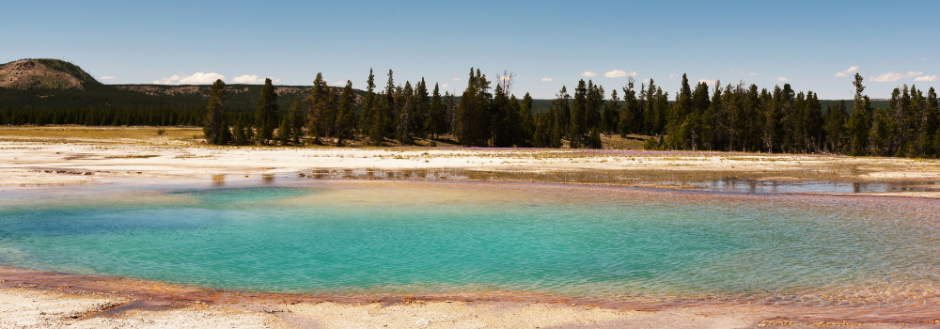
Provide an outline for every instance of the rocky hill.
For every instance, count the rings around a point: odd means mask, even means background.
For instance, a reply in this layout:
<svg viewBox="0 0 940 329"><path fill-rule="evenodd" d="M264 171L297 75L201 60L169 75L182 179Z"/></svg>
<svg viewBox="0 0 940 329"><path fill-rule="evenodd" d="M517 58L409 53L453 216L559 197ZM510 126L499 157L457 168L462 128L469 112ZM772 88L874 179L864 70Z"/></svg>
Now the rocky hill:
<svg viewBox="0 0 940 329"><path fill-rule="evenodd" d="M0 67L0 88L23 90L42 89L84 89L88 86L102 85L79 67L67 62L53 59L24 59L5 64Z"/></svg>

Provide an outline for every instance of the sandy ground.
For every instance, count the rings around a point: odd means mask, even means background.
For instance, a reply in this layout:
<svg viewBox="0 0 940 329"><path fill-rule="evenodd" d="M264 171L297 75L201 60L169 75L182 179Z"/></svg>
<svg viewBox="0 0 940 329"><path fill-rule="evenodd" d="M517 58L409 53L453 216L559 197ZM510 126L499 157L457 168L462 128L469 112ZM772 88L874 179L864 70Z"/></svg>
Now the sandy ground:
<svg viewBox="0 0 940 329"><path fill-rule="evenodd" d="M328 302L314 303L283 303L265 300L227 304L209 304L198 301L174 302L171 306L159 308L136 307L134 297L100 293L70 293L32 288L0 288L0 328L313 328L334 329L357 328L807 328L830 327L891 328L936 328L938 320L913 322L877 323L830 321L790 321L785 311L758 307L702 307L674 308L654 311L613 309L589 306L506 301L502 302L422 301L384 305L380 303L353 304Z"/></svg>
<svg viewBox="0 0 940 329"><path fill-rule="evenodd" d="M875 182L906 181L940 181L940 160L809 155L780 155L745 153L693 152L656 152L609 150L435 148L400 147L372 148L228 146L223 147L201 144L197 138L199 131L195 129L177 129L158 136L155 129L129 128L123 131L109 130L98 131L63 128L21 128L1 127L0 132L0 185L70 185L116 177L188 178L215 175L236 175L293 173L311 170L360 168L394 170L451 169L496 173L595 172L620 172L654 179L661 176L678 177L682 179L701 179L731 175L749 178L775 180L825 180Z"/></svg>
<svg viewBox="0 0 940 329"><path fill-rule="evenodd" d="M63 128L20 128L0 127L0 186L71 185L108 181L112 177L187 178L226 175L293 173L322 169L452 169L499 173L594 172L622 171L655 177L660 175L689 177L723 175L737 175L759 179L792 180L815 179L849 181L940 180L940 161L934 160L804 155L776 155L740 153L547 150L442 148L228 147L199 144L196 129L171 129L168 134L156 135L156 129L127 129L123 131ZM648 328L742 328L775 327L796 328L843 325L835 322L795 322L787 320L786 310L748 307L672 308L652 311L633 309L507 301L473 303L460 300L401 302L392 304L316 302L284 303L266 299L242 301L233 304L205 302L191 299L173 301L160 307L130 307L150 300L142 295L111 293L106 289L92 292L58 291L64 288L3 285L8 274L0 271L0 328L160 328L175 327L224 328ZM940 323L848 323L867 328L940 327ZM938 192L896 192L883 194L914 197L936 197Z"/></svg>

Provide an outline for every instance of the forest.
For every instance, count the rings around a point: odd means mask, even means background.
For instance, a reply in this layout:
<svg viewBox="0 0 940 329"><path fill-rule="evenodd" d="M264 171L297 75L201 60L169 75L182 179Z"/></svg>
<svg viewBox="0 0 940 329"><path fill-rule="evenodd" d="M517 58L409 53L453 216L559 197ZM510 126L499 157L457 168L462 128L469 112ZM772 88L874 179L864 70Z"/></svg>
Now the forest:
<svg viewBox="0 0 940 329"><path fill-rule="evenodd" d="M796 92L788 83L769 90L755 85L690 83L684 74L679 91L671 96L651 79L637 86L631 77L625 86L607 92L592 80L578 82L571 90L563 86L552 100L534 100L527 92L520 100L512 92L512 73L504 73L491 80L479 70L471 68L466 88L460 96L441 91L437 84L430 88L424 80L396 84L392 69L383 88L378 89L371 69L364 90L354 89L350 80L344 88L330 87L319 73L308 92L280 96L270 80L249 94L257 95L252 111L243 91L236 102L230 99L233 88L220 80L209 88L207 97L185 98L188 104L199 98L205 107L172 106L145 108L129 106L132 95L122 93L125 107L69 107L36 109L1 101L14 92L0 89L0 124L15 125L73 124L95 126L155 125L160 126L203 126L207 142L222 145L272 144L291 145L316 144L338 145L357 144L381 145L391 142L408 146L418 139L440 140L446 138L461 145L479 147L603 148L601 136L646 135L646 150L703 150L784 153L815 153L936 158L940 153L940 112L934 87L926 91L905 85L894 89L889 101L872 101L865 93L864 79L857 72L854 79L855 99L847 101L825 101L812 91Z"/></svg>
<svg viewBox="0 0 940 329"><path fill-rule="evenodd" d="M933 157L940 155L940 131L937 94L932 87L926 92L906 85L894 90L886 108L878 107L864 92L863 78L857 73L854 78L855 96L849 109L846 101L832 102L824 109L818 95L810 91L797 93L788 83L770 90L753 85L709 85L703 82L691 86L685 74L679 91L673 98L652 80L637 87L632 79L622 88L606 94L604 88L589 81L580 80L571 92L563 86L547 111L533 112L533 100L527 92L521 100L511 93L511 75L498 76L492 82L478 70L471 69L466 89L460 97L447 93L441 94L436 84L431 92L424 81L396 85L391 69L384 89L376 91L375 75L370 71L359 114L355 113L351 81L342 91L331 91L319 73L308 98L295 100L287 113L279 117L272 85L268 81L259 97L253 122L238 121L232 133L223 119L224 83L218 81L207 115L206 128L208 140L221 144L263 143L300 144L305 140L314 144L333 139L338 146L357 136L377 146L392 138L402 144L411 144L415 138L435 138L450 134L460 145L484 147L602 148L601 135L650 135L644 148L658 150L704 150L783 153L832 153L854 155Z"/></svg>

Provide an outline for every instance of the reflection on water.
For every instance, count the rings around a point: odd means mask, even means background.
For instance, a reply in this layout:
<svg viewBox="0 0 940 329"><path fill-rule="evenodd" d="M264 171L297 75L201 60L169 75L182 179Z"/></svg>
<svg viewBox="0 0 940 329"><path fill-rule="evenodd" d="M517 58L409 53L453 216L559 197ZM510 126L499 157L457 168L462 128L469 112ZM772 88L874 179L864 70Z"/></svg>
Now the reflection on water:
<svg viewBox="0 0 940 329"><path fill-rule="evenodd" d="M849 181L831 181L760 178L742 178L731 176L704 175L699 177L683 172L673 174L658 172L654 175L632 171L587 171L517 172L505 171L493 172L457 169L406 169L392 170L370 169L321 169L299 173L299 178L324 179L366 179L466 180L553 183L573 183L623 185L646 187L687 188L710 191L765 194L774 193L830 193L835 194L897 192L940 192L940 182L930 181L853 182Z"/></svg>
<svg viewBox="0 0 940 329"><path fill-rule="evenodd" d="M221 187L225 185L225 175L212 175L211 180L212 178L213 186L216 187Z"/></svg>

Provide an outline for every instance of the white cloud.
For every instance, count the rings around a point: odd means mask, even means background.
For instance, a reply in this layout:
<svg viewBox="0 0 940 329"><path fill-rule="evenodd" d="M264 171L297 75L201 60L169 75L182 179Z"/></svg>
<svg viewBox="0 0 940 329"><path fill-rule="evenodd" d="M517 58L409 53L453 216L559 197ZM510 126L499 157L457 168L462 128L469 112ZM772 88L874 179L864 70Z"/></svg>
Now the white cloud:
<svg viewBox="0 0 940 329"><path fill-rule="evenodd" d="M851 66L851 67L844 71L836 73L835 76L836 77L844 77L848 76L848 74L856 72L858 68L858 66Z"/></svg>
<svg viewBox="0 0 940 329"><path fill-rule="evenodd" d="M499 80L504 81L508 81L512 79L511 77L505 76L501 76L500 78L499 76Z"/></svg>
<svg viewBox="0 0 940 329"><path fill-rule="evenodd" d="M788 79L784 77L779 77L778 76L777 81L785 82L789 80Z"/></svg>
<svg viewBox="0 0 940 329"><path fill-rule="evenodd" d="M889 72L878 76L874 76L870 78L871 81L880 82L892 82L900 80L900 79L913 77L924 74L921 72L910 71L907 73L901 73Z"/></svg>
<svg viewBox="0 0 940 329"><path fill-rule="evenodd" d="M643 83L649 83L650 79L645 79L644 78Z"/></svg>
<svg viewBox="0 0 940 329"><path fill-rule="evenodd" d="M332 84L337 85L342 85L344 86L348 83L345 81L337 81Z"/></svg>
<svg viewBox="0 0 940 329"><path fill-rule="evenodd" d="M265 78L261 78L256 75L243 75L234 78L231 80L235 83L244 84L262 84L265 82ZM271 77L267 77L272 80L272 83L280 82L282 80Z"/></svg>
<svg viewBox="0 0 940 329"><path fill-rule="evenodd" d="M637 74L635 71L631 72L627 72L623 70L615 70L607 72L606 72L604 76L610 78L615 78L629 76L636 76Z"/></svg>
<svg viewBox="0 0 940 329"><path fill-rule="evenodd" d="M242 75L232 79L233 83L248 84L260 84L264 83L264 79L260 78L256 75Z"/></svg>
<svg viewBox="0 0 940 329"><path fill-rule="evenodd" d="M541 81L545 82L549 81L553 81L553 79L552 78L544 77L546 78L542 78Z"/></svg>
<svg viewBox="0 0 940 329"><path fill-rule="evenodd" d="M757 76L759 74L752 72L747 75L753 76Z"/></svg>
<svg viewBox="0 0 940 329"><path fill-rule="evenodd" d="M159 80L154 81L153 84L178 84L178 82L182 77L179 75L173 75L173 76Z"/></svg>
<svg viewBox="0 0 940 329"><path fill-rule="evenodd" d="M192 75L184 77L179 80L178 84L209 84L213 83L217 80L223 80L226 78L224 76L216 73L208 73L198 72Z"/></svg>
<svg viewBox="0 0 940 329"><path fill-rule="evenodd" d="M100 79L104 80L115 79L115 77L113 76L103 76L98 79Z"/></svg>
<svg viewBox="0 0 940 329"><path fill-rule="evenodd" d="M596 73L589 71L587 71L583 73L582 76L591 77L596 76Z"/></svg>
<svg viewBox="0 0 940 329"><path fill-rule="evenodd" d="M153 83L156 84L176 85L183 84L210 84L218 80L223 80L226 78L222 75L217 73L210 73L198 72L192 75L174 75L170 77L154 81Z"/></svg>
<svg viewBox="0 0 940 329"><path fill-rule="evenodd" d="M675 73L674 74L670 74L669 77L670 78L678 77L680 75Z"/></svg>
<svg viewBox="0 0 940 329"><path fill-rule="evenodd" d="M920 76L915 78L914 81L922 82L926 82L933 81L937 80L937 75L933 75L931 76Z"/></svg>
<svg viewBox="0 0 940 329"><path fill-rule="evenodd" d="M459 81L461 79L459 78L454 78L451 80L455 81Z"/></svg>
<svg viewBox="0 0 940 329"><path fill-rule="evenodd" d="M704 82L708 85L713 85L718 81L714 80L705 79L701 79L696 82L700 83Z"/></svg>
<svg viewBox="0 0 940 329"><path fill-rule="evenodd" d="M441 84L441 88L446 88L450 85L447 84L443 84L442 86Z"/></svg>

